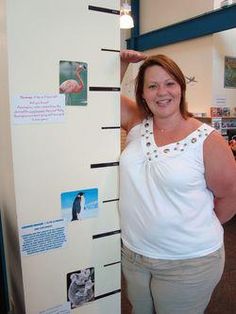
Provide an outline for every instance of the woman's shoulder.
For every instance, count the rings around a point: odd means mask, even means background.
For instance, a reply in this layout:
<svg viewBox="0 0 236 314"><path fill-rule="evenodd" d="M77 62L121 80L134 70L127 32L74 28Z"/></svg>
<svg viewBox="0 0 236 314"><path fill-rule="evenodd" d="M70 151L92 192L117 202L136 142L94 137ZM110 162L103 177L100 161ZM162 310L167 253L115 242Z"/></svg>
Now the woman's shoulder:
<svg viewBox="0 0 236 314"><path fill-rule="evenodd" d="M204 124L199 120L193 117L189 117L187 120L187 125L188 123L189 128L193 130L198 128L202 125Z"/></svg>
<svg viewBox="0 0 236 314"><path fill-rule="evenodd" d="M132 131L142 124L142 120L138 118L134 120L130 122L130 123L127 127L127 134L131 133Z"/></svg>
<svg viewBox="0 0 236 314"><path fill-rule="evenodd" d="M127 132L127 140L129 140L129 141L138 138L136 137L140 137L140 128L142 124L142 121L136 121L138 122L131 126Z"/></svg>
<svg viewBox="0 0 236 314"><path fill-rule="evenodd" d="M187 130L189 134L193 133L195 131L201 129L205 130L209 135L211 133L216 130L211 126L208 124L204 123L197 119L193 117L191 117L187 119Z"/></svg>

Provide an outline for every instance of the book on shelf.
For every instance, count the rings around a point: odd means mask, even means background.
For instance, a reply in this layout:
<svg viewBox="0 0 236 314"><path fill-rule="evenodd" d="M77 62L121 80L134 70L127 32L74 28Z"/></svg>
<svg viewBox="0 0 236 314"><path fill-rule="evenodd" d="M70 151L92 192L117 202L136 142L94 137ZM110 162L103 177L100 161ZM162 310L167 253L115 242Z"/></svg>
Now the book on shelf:
<svg viewBox="0 0 236 314"><path fill-rule="evenodd" d="M212 127L220 133L222 132L222 117L212 117L211 122Z"/></svg>
<svg viewBox="0 0 236 314"><path fill-rule="evenodd" d="M213 117L230 117L230 107L225 106L223 107L210 107L210 116Z"/></svg>

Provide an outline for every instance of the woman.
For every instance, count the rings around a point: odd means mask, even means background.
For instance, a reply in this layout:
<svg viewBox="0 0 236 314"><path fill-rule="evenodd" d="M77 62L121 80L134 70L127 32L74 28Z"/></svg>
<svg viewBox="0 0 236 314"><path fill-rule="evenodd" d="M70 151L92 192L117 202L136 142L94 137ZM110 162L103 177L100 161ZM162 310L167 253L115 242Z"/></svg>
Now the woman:
<svg viewBox="0 0 236 314"><path fill-rule="evenodd" d="M122 126L128 132L127 145L122 153L120 161L120 211L122 235L122 268L127 284L128 296L135 314L151 314L155 311L159 314L203 314L213 291L220 279L224 268L223 223L233 217L236 211L236 164L227 143L213 128L193 118L187 110L185 95L186 85L184 75L174 61L163 55L158 55L147 58L142 54L131 50L121 51L121 76L123 77L129 63L145 60L139 70L136 80L136 102L122 96Z"/></svg>

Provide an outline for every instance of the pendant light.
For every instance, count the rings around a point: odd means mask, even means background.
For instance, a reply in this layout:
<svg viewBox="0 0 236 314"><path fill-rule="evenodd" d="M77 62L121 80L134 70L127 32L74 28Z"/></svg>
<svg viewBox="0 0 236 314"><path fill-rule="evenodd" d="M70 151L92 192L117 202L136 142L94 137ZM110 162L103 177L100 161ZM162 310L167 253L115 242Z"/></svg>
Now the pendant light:
<svg viewBox="0 0 236 314"><path fill-rule="evenodd" d="M122 4L121 8L120 21L120 28L123 29L129 29L134 27L134 24L133 19L131 15L131 8L130 4L126 3L128 2L126 1Z"/></svg>

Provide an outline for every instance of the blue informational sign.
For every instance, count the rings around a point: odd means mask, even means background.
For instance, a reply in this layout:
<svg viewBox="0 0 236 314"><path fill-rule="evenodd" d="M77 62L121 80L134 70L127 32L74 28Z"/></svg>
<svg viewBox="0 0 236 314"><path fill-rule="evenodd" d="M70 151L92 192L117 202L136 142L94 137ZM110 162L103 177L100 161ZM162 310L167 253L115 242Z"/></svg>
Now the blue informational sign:
<svg viewBox="0 0 236 314"><path fill-rule="evenodd" d="M67 227L65 223L64 219L58 219L50 221L42 222L33 224L27 225L22 226L20 232L21 254L24 255L32 255L41 253L56 249L65 247L67 243Z"/></svg>

